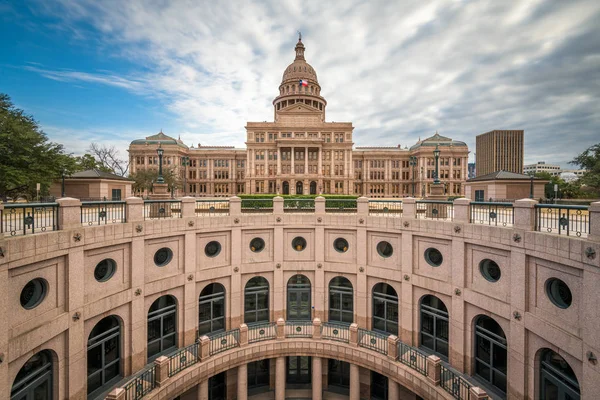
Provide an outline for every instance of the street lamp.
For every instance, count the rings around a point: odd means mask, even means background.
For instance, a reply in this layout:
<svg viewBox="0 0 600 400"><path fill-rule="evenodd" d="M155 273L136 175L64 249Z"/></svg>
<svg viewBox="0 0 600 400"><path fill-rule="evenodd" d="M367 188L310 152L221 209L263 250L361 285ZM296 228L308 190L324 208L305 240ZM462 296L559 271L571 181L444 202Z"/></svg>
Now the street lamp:
<svg viewBox="0 0 600 400"><path fill-rule="evenodd" d="M183 156L185 157L182 157L182 165L184 168L184 196L186 196L187 186L187 180L186 182L187 174L187 169L186 167L191 164L190 163L189 160L191 159L187 156Z"/></svg>
<svg viewBox="0 0 600 400"><path fill-rule="evenodd" d="M529 198L532 199L533 199L534 189L534 184L533 186L534 180L534 176L533 173L530 177L530 194Z"/></svg>
<svg viewBox="0 0 600 400"><path fill-rule="evenodd" d="M412 197L416 196L415 195L415 173L414 168L417 164L417 157L415 156L410 156L409 161L409 165L411 166L412 172Z"/></svg>
<svg viewBox="0 0 600 400"><path fill-rule="evenodd" d="M440 152L439 148L438 150L438 145L436 145L436 147L434 151L433 152L435 160L435 167L434 184L438 184L440 183L439 178L439 167L438 163Z"/></svg>
<svg viewBox="0 0 600 400"><path fill-rule="evenodd" d="M65 176L66 172L63 168L62 172L62 176L61 193L61 197L64 198L65 196Z"/></svg>
<svg viewBox="0 0 600 400"><path fill-rule="evenodd" d="M157 148L157 152L159 159L159 169L157 181L158 184L164 184L164 181L162 167L162 160L164 152L164 151L159 143L159 147Z"/></svg>

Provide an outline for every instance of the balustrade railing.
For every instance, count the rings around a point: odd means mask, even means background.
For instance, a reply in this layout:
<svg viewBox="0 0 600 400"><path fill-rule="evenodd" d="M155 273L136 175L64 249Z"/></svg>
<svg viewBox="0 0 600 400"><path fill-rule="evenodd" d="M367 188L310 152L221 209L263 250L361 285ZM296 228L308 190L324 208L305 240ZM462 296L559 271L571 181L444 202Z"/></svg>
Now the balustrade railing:
<svg viewBox="0 0 600 400"><path fill-rule="evenodd" d="M25 235L43 232L58 230L58 203L6 203L3 210L0 211L0 233L7 233L11 236Z"/></svg>
<svg viewBox="0 0 600 400"><path fill-rule="evenodd" d="M419 200L416 203L416 218L419 219L444 220L453 220L454 208L452 201Z"/></svg>
<svg viewBox="0 0 600 400"><path fill-rule="evenodd" d="M457 400L469 400L469 392L472 385L465 379L457 373L448 367L441 364L440 386L449 393Z"/></svg>
<svg viewBox="0 0 600 400"><path fill-rule="evenodd" d="M311 213L315 211L315 203L314 199L289 199L285 198L284 201L284 213Z"/></svg>
<svg viewBox="0 0 600 400"><path fill-rule="evenodd" d="M498 225L505 226L512 226L514 223L514 211L512 203L502 202L470 202L470 222L477 224L484 224L498 226Z"/></svg>
<svg viewBox="0 0 600 400"><path fill-rule="evenodd" d="M253 343L262 341L266 340L275 339L277 335L275 322L266 322L262 323L257 323L248 325L248 342Z"/></svg>
<svg viewBox="0 0 600 400"><path fill-rule="evenodd" d="M398 360L402 363L417 371L426 376L427 374L427 355L413 347L405 344L399 341L398 346Z"/></svg>
<svg viewBox="0 0 600 400"><path fill-rule="evenodd" d="M195 216L212 216L221 215L225 216L229 215L229 200L210 200L196 199L195 208Z"/></svg>
<svg viewBox="0 0 600 400"><path fill-rule="evenodd" d="M342 342L349 343L350 337L349 325L340 323L332 322L324 322L321 327L322 338Z"/></svg>
<svg viewBox="0 0 600 400"><path fill-rule="evenodd" d="M313 333L313 325L312 321L286 321L284 332L285 332L285 337L312 337Z"/></svg>
<svg viewBox="0 0 600 400"><path fill-rule="evenodd" d="M168 376L170 377L174 375L184 369L198 362L199 348L199 343L193 343L193 344L179 350L169 356L168 363Z"/></svg>
<svg viewBox="0 0 600 400"><path fill-rule="evenodd" d="M401 217L403 209L401 200L369 200L369 215Z"/></svg>
<svg viewBox="0 0 600 400"><path fill-rule="evenodd" d="M135 378L130 381L124 386L125 394L125 400L138 400L143 398L147 394L153 390L156 386L156 368L154 364L147 369L138 374Z"/></svg>
<svg viewBox="0 0 600 400"><path fill-rule="evenodd" d="M81 223L85 226L99 225L113 223L126 223L126 201L107 201L97 202L93 202L82 202L80 209L81 209Z"/></svg>
<svg viewBox="0 0 600 400"><path fill-rule="evenodd" d="M554 233L562 235L582 237L586 237L590 231L590 221L588 207L586 206L560 205L546 204L535 204L535 231Z"/></svg>
<svg viewBox="0 0 600 400"><path fill-rule="evenodd" d="M238 346L239 346L239 328L219 333L209 336L210 340L210 346L209 353L211 356Z"/></svg>
<svg viewBox="0 0 600 400"><path fill-rule="evenodd" d="M144 200L144 219L147 220L159 219L178 218L182 218L181 201L179 200Z"/></svg>
<svg viewBox="0 0 600 400"><path fill-rule="evenodd" d="M358 346L367 348L373 350L382 354L387 355L388 353L388 335L382 333L359 328L358 331Z"/></svg>
<svg viewBox="0 0 600 400"><path fill-rule="evenodd" d="M357 213L357 199L334 199L326 198L325 209L326 213Z"/></svg>

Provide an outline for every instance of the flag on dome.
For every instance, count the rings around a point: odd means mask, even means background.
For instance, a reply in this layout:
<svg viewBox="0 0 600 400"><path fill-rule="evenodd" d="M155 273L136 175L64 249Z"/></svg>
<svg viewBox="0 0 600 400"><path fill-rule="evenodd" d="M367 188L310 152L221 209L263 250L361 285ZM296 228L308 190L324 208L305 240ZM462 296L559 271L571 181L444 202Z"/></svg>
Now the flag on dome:
<svg viewBox="0 0 600 400"><path fill-rule="evenodd" d="M300 86L308 86L308 82L305 80L300 80L299 83Z"/></svg>

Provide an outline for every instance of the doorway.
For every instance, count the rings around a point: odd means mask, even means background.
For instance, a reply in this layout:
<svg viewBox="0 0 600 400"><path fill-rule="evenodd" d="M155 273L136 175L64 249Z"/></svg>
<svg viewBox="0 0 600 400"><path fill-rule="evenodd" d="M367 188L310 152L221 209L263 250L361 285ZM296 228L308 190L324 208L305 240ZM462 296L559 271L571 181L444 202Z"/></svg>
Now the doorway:
<svg viewBox="0 0 600 400"><path fill-rule="evenodd" d="M283 194L285 195L289 195L289 182L285 181L282 184Z"/></svg>
<svg viewBox="0 0 600 400"><path fill-rule="evenodd" d="M299 180L296 184L296 194L303 194L303 183L300 181Z"/></svg>
<svg viewBox="0 0 600 400"><path fill-rule="evenodd" d="M314 181L313 180L310 184L310 194L312 195L316 195L317 193L317 183Z"/></svg>

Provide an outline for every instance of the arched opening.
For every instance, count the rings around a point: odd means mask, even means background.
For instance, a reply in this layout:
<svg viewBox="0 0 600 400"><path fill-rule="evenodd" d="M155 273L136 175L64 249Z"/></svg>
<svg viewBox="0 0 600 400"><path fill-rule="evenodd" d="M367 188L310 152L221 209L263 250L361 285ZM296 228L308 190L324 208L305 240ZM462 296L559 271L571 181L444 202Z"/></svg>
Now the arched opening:
<svg viewBox="0 0 600 400"><path fill-rule="evenodd" d="M206 286L201 292L199 298L199 320L198 335L200 336L225 331L225 288L220 283L213 283Z"/></svg>
<svg viewBox="0 0 600 400"><path fill-rule="evenodd" d="M557 353L549 349L544 349L541 357L540 374L541 389L540 396L541 399L575 400L580 400L580 387L575 373L565 359Z"/></svg>
<svg viewBox="0 0 600 400"><path fill-rule="evenodd" d="M311 181L310 186L310 194L312 195L316 195L317 193L317 182L315 181Z"/></svg>
<svg viewBox="0 0 600 400"><path fill-rule="evenodd" d="M384 283L378 283L373 287L372 302L372 307L373 315L372 320L373 330L385 333L396 335L398 334L398 318L399 314L398 303L398 297L394 288L388 284Z"/></svg>
<svg viewBox="0 0 600 400"><path fill-rule="evenodd" d="M312 377L312 357L306 356L287 356L286 377L287 388L293 389L306 387L306 385L311 383Z"/></svg>
<svg viewBox="0 0 600 400"><path fill-rule="evenodd" d="M121 376L121 326L116 316L108 316L99 321L92 330L88 338L87 347L87 389L88 397L92 398L99 393L119 380Z"/></svg>
<svg viewBox="0 0 600 400"><path fill-rule="evenodd" d="M303 183L302 181L298 181L297 183L296 181L296 194L303 194Z"/></svg>
<svg viewBox="0 0 600 400"><path fill-rule="evenodd" d="M328 391L339 393L345 395L349 395L350 373L350 365L349 363L334 359L328 359Z"/></svg>
<svg viewBox="0 0 600 400"><path fill-rule="evenodd" d="M371 383L370 392L372 400L388 400L388 378L385 376L374 371L371 371Z"/></svg>
<svg viewBox="0 0 600 400"><path fill-rule="evenodd" d="M444 303L437 297L430 295L425 295L420 302L420 317L421 321L420 328L420 346L441 356L444 358L448 358L448 348L449 316L448 311Z"/></svg>
<svg viewBox="0 0 600 400"><path fill-rule="evenodd" d="M332 279L329 284L329 322L338 322L346 324L351 324L353 321L353 288L351 282L345 277L338 276Z"/></svg>
<svg viewBox="0 0 600 400"><path fill-rule="evenodd" d="M226 372L222 372L209 378L208 385L209 390L208 391L208 400L226 400L227 396Z"/></svg>
<svg viewBox="0 0 600 400"><path fill-rule="evenodd" d="M53 367L51 353L47 350L38 352L34 355L22 366L14 380L11 390L11 400L52 400L53 396L53 392L52 371Z"/></svg>
<svg viewBox="0 0 600 400"><path fill-rule="evenodd" d="M264 277L254 277L248 281L245 287L244 304L244 322L247 324L269 321L269 283Z"/></svg>
<svg viewBox="0 0 600 400"><path fill-rule="evenodd" d="M507 343L505 335L501 327L496 321L489 317L481 315L477 317L475 327L475 375L481 378L503 393L506 393L507 375Z"/></svg>
<svg viewBox="0 0 600 400"><path fill-rule="evenodd" d="M264 359L257 361L248 363L247 371L248 393L249 396L260 393L270 391L270 359Z"/></svg>
<svg viewBox="0 0 600 400"><path fill-rule="evenodd" d="M282 184L282 194L287 195L289 195L289 182L287 181L283 181Z"/></svg>
<svg viewBox="0 0 600 400"><path fill-rule="evenodd" d="M153 302L148 312L147 333L147 352L148 362L159 356L168 352L177 347L177 307L175 297L168 295L160 297Z"/></svg>
<svg viewBox="0 0 600 400"><path fill-rule="evenodd" d="M290 278L287 285L287 320L311 320L311 285L309 280L305 275L298 274Z"/></svg>

